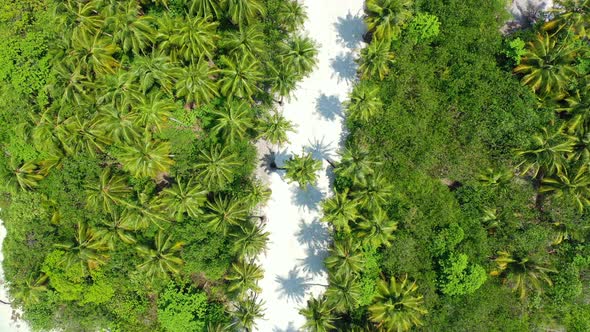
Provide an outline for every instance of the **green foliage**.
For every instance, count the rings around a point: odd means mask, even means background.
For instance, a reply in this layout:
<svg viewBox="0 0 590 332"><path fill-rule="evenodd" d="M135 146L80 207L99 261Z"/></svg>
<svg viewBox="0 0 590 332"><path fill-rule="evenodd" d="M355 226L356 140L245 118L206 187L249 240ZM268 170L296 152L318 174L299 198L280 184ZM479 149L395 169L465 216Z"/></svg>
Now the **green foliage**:
<svg viewBox="0 0 590 332"><path fill-rule="evenodd" d="M426 42L430 41L440 34L440 22L438 19L438 17L427 13L417 13L412 19L407 28L406 32L409 39L416 43Z"/></svg>
<svg viewBox="0 0 590 332"><path fill-rule="evenodd" d="M165 331L173 332L192 331L206 331L207 322L211 322L211 314L215 309L215 304L209 303L205 293L197 291L190 287L176 285L170 282L167 287L158 299L158 320Z"/></svg>
<svg viewBox="0 0 590 332"><path fill-rule="evenodd" d="M468 262L468 256L464 254L457 254L451 253L448 258L441 261L441 275L439 279L439 283L442 293L448 295L452 296L470 294L476 291L487 279L487 274L485 270L482 266Z"/></svg>
<svg viewBox="0 0 590 332"><path fill-rule="evenodd" d="M526 54L525 46L526 44L523 40L519 38L514 38L516 39L512 40L508 43L508 46L505 51L506 56L511 59L514 63L514 64L519 65L521 61L522 56Z"/></svg>

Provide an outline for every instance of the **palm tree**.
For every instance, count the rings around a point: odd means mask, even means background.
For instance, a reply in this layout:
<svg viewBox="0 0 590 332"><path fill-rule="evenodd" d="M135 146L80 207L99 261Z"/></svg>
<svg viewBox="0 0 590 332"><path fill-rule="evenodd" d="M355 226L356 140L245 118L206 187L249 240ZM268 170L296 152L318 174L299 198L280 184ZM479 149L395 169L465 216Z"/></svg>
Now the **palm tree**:
<svg viewBox="0 0 590 332"><path fill-rule="evenodd" d="M241 224L237 231L231 233L232 240L233 252L241 258L255 258L262 252L265 250L268 242L269 233L264 231L263 228L255 223L250 222Z"/></svg>
<svg viewBox="0 0 590 332"><path fill-rule="evenodd" d="M281 44L281 52L285 63L294 70L298 77L305 77L311 72L316 65L317 61L318 50L313 40L308 37L299 36L295 36Z"/></svg>
<svg viewBox="0 0 590 332"><path fill-rule="evenodd" d="M180 76L180 70L170 57L158 52L154 52L148 56L136 56L131 65L130 72L132 77L138 80L139 86L144 95L156 84L164 90L168 95L172 95L172 89L174 85L175 77Z"/></svg>
<svg viewBox="0 0 590 332"><path fill-rule="evenodd" d="M185 0L188 6L189 12L191 14L203 18L210 16L218 20L221 19L224 14L222 6L223 5L222 1L216 0Z"/></svg>
<svg viewBox="0 0 590 332"><path fill-rule="evenodd" d="M266 49L265 38L261 24L254 24L246 27L242 27L237 31L233 31L226 34L220 41L220 48L225 49L228 55L240 58L247 56L257 57Z"/></svg>
<svg viewBox="0 0 590 332"><path fill-rule="evenodd" d="M198 17L188 17L169 39L170 43L177 49L176 53L187 61L192 61L204 57L211 60L216 47L216 42L219 38L217 32L218 22L210 21L208 16L204 18Z"/></svg>
<svg viewBox="0 0 590 332"><path fill-rule="evenodd" d="M493 276L499 276L505 281L509 282L512 289L519 292L519 296L522 300L526 297L527 289L531 287L538 291L542 291L542 283L552 286L552 282L547 273L557 272L550 268L543 266L538 262L528 257L516 255L505 251L500 251L497 258L494 260L498 266L497 269L489 273Z"/></svg>
<svg viewBox="0 0 590 332"><path fill-rule="evenodd" d="M558 42L557 38L545 34L538 34L534 40L530 42L527 51L521 60L521 64L514 69L514 72L524 74L522 81L523 84L528 85L536 92L544 96L562 93L570 80L578 75L574 65L578 52L573 43L566 40Z"/></svg>
<svg viewBox="0 0 590 332"><path fill-rule="evenodd" d="M99 210L101 209L106 212L113 212L116 205L124 204L125 200L131 192L130 188L127 184L125 177L113 173L111 169L108 167L103 169L99 177L98 181L91 181L84 186L87 197L86 200L88 207L93 210Z"/></svg>
<svg viewBox="0 0 590 332"><path fill-rule="evenodd" d="M115 250L116 244L119 240L127 244L133 244L137 242L131 232L137 231L141 229L140 225L135 224L128 218L122 218L118 212L111 212L109 220L101 220L102 226L96 229L96 238L100 241L106 244L110 251Z"/></svg>
<svg viewBox="0 0 590 332"><path fill-rule="evenodd" d="M137 248L138 254L146 260L136 268L145 273L150 279L167 277L168 273L178 274L182 265L184 264L183 260L177 255L182 248L184 242L173 242L170 235L166 236L160 230L154 238L154 247L150 248L142 246Z"/></svg>
<svg viewBox="0 0 590 332"><path fill-rule="evenodd" d="M317 173L322 167L321 161L313 159L312 153L302 153L302 156L295 155L285 162L283 169L286 170L285 177L291 182L297 182L302 189L307 189L308 185L315 185L317 181Z"/></svg>
<svg viewBox="0 0 590 332"><path fill-rule="evenodd" d="M96 1L85 2L73 1L60 1L55 8L55 13L54 17L57 19L58 29L57 31L72 31L72 36L66 36L67 39L72 39L84 34L97 34L103 25L104 23L104 16L99 15Z"/></svg>
<svg viewBox="0 0 590 332"><path fill-rule="evenodd" d="M107 74L114 74L116 70L120 65L118 61L114 57L114 55L119 49L117 45L112 43L106 38L101 38L99 34L94 35L82 34L78 37L72 39L72 48L70 55L74 60L76 64L86 71L87 74L93 73L96 77Z"/></svg>
<svg viewBox="0 0 590 332"><path fill-rule="evenodd" d="M106 23L107 29L113 36L113 40L121 46L123 51L127 52L131 50L137 55L141 53L155 42L156 38L156 31L153 26L155 22L153 18L149 16L141 15L141 8L140 4L134 1L129 1L119 5L116 12L107 18Z"/></svg>
<svg viewBox="0 0 590 332"><path fill-rule="evenodd" d="M278 16L280 19L280 24L283 29L289 32L295 31L304 24L307 18L306 10L303 4L296 0L289 0L285 1L282 1L280 7Z"/></svg>
<svg viewBox="0 0 590 332"><path fill-rule="evenodd" d="M130 172L135 177L149 177L154 178L160 173L164 173L168 172L170 167L174 163L170 155L170 143L166 141L151 140L147 134L143 141L130 146L126 146L122 147L122 151L118 156L119 161L121 162L125 170Z"/></svg>
<svg viewBox="0 0 590 332"><path fill-rule="evenodd" d="M306 318L306 323L302 326L306 331L313 332L327 332L335 330L337 328L333 324L336 320L332 312L333 308L329 304L325 297L321 297L317 299L313 297L307 301L307 307L299 310L299 313Z"/></svg>
<svg viewBox="0 0 590 332"><path fill-rule="evenodd" d="M356 232L355 233L355 237L357 237L361 240L363 244L378 248L382 246L389 246L393 238L393 233L397 228L397 222L391 220L385 211L378 207L373 213L372 218L368 219L364 219L358 223Z"/></svg>
<svg viewBox="0 0 590 332"><path fill-rule="evenodd" d="M375 322L380 330L387 331L409 331L413 326L422 326L421 317L428 312L423 306L423 296L417 296L415 293L418 287L415 281L411 283L408 280L406 275L399 281L394 278L390 278L389 282L383 280L379 280L377 286L378 291L374 299L375 302L369 308L371 321Z"/></svg>
<svg viewBox="0 0 590 332"><path fill-rule="evenodd" d="M10 169L10 176L3 181L5 189L14 190L18 187L23 190L28 190L36 188L41 180L45 177L39 172L38 165L31 161L27 161L21 164L17 163L16 158L11 158L9 163Z"/></svg>
<svg viewBox="0 0 590 332"><path fill-rule="evenodd" d="M201 105L209 103L214 98L219 96L218 89L218 85L215 80L215 76L216 70L209 65L207 61L199 57L197 61L192 63L185 69L181 73L175 87L177 97L183 97L186 104L194 103L197 105Z"/></svg>
<svg viewBox="0 0 590 332"><path fill-rule="evenodd" d="M290 66L286 63L281 62L277 66L269 65L269 70L271 71L270 84L270 92L280 97L279 101L275 100L280 105L282 105L285 97L289 98L291 93L297 86L297 84L301 77L298 72L296 72L294 67Z"/></svg>
<svg viewBox="0 0 590 332"><path fill-rule="evenodd" d="M350 227L349 222L355 222L360 216L357 209L359 202L348 197L348 189L346 189L342 192L336 192L334 196L326 200L321 203L323 215L322 220L331 223L337 231L340 231L348 233L350 232Z"/></svg>
<svg viewBox="0 0 590 332"><path fill-rule="evenodd" d="M542 128L542 133L533 135L532 140L532 145L529 149L517 150L515 155L523 160L519 165L523 167L521 174L525 174L532 170L532 176L540 178L546 175L552 175L562 172L565 164L565 158L567 154L571 154L574 150L575 144L575 140L571 137L565 135L560 132L550 133L546 128Z"/></svg>
<svg viewBox="0 0 590 332"><path fill-rule="evenodd" d="M505 170L495 170L491 168L487 168L484 172L477 177L478 181L484 185L489 186L497 186L506 184L510 182L514 175L512 171L504 169Z"/></svg>
<svg viewBox="0 0 590 332"><path fill-rule="evenodd" d="M248 217L248 210L244 205L242 201L225 196L216 195L212 201L207 202L206 206L207 208L203 217L203 218L206 223L208 228L216 232L221 232L225 235L231 226L241 225Z"/></svg>
<svg viewBox="0 0 590 332"><path fill-rule="evenodd" d="M555 15L554 19L544 24L542 29L549 31L556 30L555 34L564 28L573 32L581 38L584 38L588 36L587 29L590 24L590 20L588 16L590 12L590 1L586 0L558 0L556 6L549 10L553 14Z"/></svg>
<svg viewBox="0 0 590 332"><path fill-rule="evenodd" d="M246 56L239 58L222 56L221 59L222 68L218 71L222 77L219 82L221 93L230 100L237 98L248 99L249 101L253 101L252 96L257 92L263 91L256 85L263 79L259 61L250 56Z"/></svg>
<svg viewBox="0 0 590 332"><path fill-rule="evenodd" d="M27 279L21 284L11 285L11 289L16 289L13 295L13 297L16 303L21 304L26 307L27 306L37 304L41 302L41 295L47 291L48 276L42 272L37 276L32 272Z"/></svg>
<svg viewBox="0 0 590 332"><path fill-rule="evenodd" d="M325 293L329 305L333 307L336 312L345 312L353 309L357 306L361 292L360 285L354 276L350 274L331 274L329 277L329 285Z"/></svg>
<svg viewBox="0 0 590 332"><path fill-rule="evenodd" d="M393 185L391 185L385 177L379 174L368 176L359 180L353 191L354 197L359 201L361 206L369 211L376 211L377 209L386 205L393 195Z"/></svg>
<svg viewBox="0 0 590 332"><path fill-rule="evenodd" d="M288 120L281 114L277 112L273 112L272 115L267 115L263 117L259 124L260 136L272 144L279 146L288 143L288 139L287 132L294 131L294 127L292 122Z"/></svg>
<svg viewBox="0 0 590 332"><path fill-rule="evenodd" d="M553 176L543 178L539 191L541 193L553 193L558 197L566 195L572 198L576 203L581 213L585 207L590 205L590 175L587 164L584 164L579 167L573 178L568 173L567 167L560 172Z"/></svg>
<svg viewBox="0 0 590 332"><path fill-rule="evenodd" d="M124 108L131 104L133 99L140 95L136 85L133 81L133 76L127 71L123 69L119 69L115 73L102 76L96 80L96 104L100 106L109 106L115 108Z"/></svg>
<svg viewBox="0 0 590 332"><path fill-rule="evenodd" d="M57 135L63 147L67 154L87 153L94 156L99 152L104 152L107 145L111 143L105 132L100 127L96 117L88 119L84 119L79 115L77 114L70 117L63 122L63 126L58 127L56 130Z"/></svg>
<svg viewBox="0 0 590 332"><path fill-rule="evenodd" d="M98 128L103 131L105 136L109 138L109 140L119 144L128 145L138 141L139 140L141 128L137 127L137 112L132 111L125 107L119 108L108 106L103 106L100 110L96 120Z"/></svg>
<svg viewBox="0 0 590 332"><path fill-rule="evenodd" d="M239 102L228 102L220 109L212 111L213 121L214 126L211 129L213 133L230 144L234 144L245 139L247 135L247 131L253 128L253 111L246 102L243 101Z"/></svg>
<svg viewBox="0 0 590 332"><path fill-rule="evenodd" d="M207 184L208 188L223 188L229 183L233 181L235 169L240 163L236 158L235 154L228 151L227 147L219 148L219 146L211 146L210 149L202 149L194 166L197 172L197 176L201 178L202 183Z"/></svg>
<svg viewBox="0 0 590 332"><path fill-rule="evenodd" d="M250 24L257 16L264 16L266 12L265 6L261 0L224 0L223 3L227 9L227 13L231 20L233 24L239 25L241 27L246 24Z"/></svg>
<svg viewBox="0 0 590 332"><path fill-rule="evenodd" d="M352 275L358 273L363 267L364 259L362 251L361 253L360 243L349 237L336 241L331 249L330 247L329 255L325 260L325 265L332 273L344 275Z"/></svg>
<svg viewBox="0 0 590 332"><path fill-rule="evenodd" d="M151 130L156 133L160 132L171 116L173 111L179 108L171 99L165 97L162 92L159 91L148 94L147 96L142 95L137 102L136 107L137 112L136 125L146 129L147 130Z"/></svg>
<svg viewBox="0 0 590 332"><path fill-rule="evenodd" d="M70 61L56 61L52 68L54 75L49 77L50 82L47 87L49 93L54 99L60 101L61 105L69 104L82 105L88 102L92 98L88 93L88 86L91 85L88 75L83 70L80 66L76 66Z"/></svg>
<svg viewBox="0 0 590 332"><path fill-rule="evenodd" d="M207 191L202 188L200 184L196 183L192 178L185 182L180 177L173 186L165 189L160 193L156 203L156 207L173 217L178 221L182 221L185 215L185 214L192 218L197 218L203 212L202 208L206 200Z"/></svg>
<svg viewBox="0 0 590 332"><path fill-rule="evenodd" d="M375 38L380 41L389 41L397 39L400 35L403 27L409 22L412 17L413 0L367 0L366 5L366 15L365 19L369 30Z"/></svg>
<svg viewBox="0 0 590 332"><path fill-rule="evenodd" d="M234 310L230 313L236 320L232 325L237 326L247 332L251 331L255 326L255 321L263 317L263 304L262 300L258 300L257 295L251 295L246 298L238 300Z"/></svg>
<svg viewBox="0 0 590 332"><path fill-rule="evenodd" d="M239 260L238 262L232 263L232 269L225 279L231 284L228 287L228 292L235 293L241 298L250 291L255 292L260 292L261 288L258 285L258 281L264 277L264 272L261 266L254 263L253 261L247 262L243 260Z"/></svg>
<svg viewBox="0 0 590 332"><path fill-rule="evenodd" d="M347 116L356 121L362 121L367 122L376 115L375 114L381 110L384 105L378 95L380 90L378 86L374 86L366 84L359 84L353 88L348 101L344 105L347 111Z"/></svg>
<svg viewBox="0 0 590 332"><path fill-rule="evenodd" d="M375 40L369 44L369 46L362 49L359 64L359 71L362 78L371 79L379 78L379 80L383 80L390 72L390 65L393 63L394 55L390 50L390 45L389 41L379 40Z"/></svg>
<svg viewBox="0 0 590 332"><path fill-rule="evenodd" d="M349 178L356 181L361 181L367 176L374 174L374 169L382 164L380 162L370 161L368 152L364 152L355 147L345 148L341 155L341 160L337 165L335 171L337 175Z"/></svg>
<svg viewBox="0 0 590 332"><path fill-rule="evenodd" d="M78 222L76 229L75 238L73 243L59 244L55 244L56 247L65 251L63 258L60 263L65 263L67 267L78 264L84 269L92 270L97 268L101 265L105 263L108 256L100 252L102 251L109 250L107 244L100 239L96 230L84 223Z"/></svg>

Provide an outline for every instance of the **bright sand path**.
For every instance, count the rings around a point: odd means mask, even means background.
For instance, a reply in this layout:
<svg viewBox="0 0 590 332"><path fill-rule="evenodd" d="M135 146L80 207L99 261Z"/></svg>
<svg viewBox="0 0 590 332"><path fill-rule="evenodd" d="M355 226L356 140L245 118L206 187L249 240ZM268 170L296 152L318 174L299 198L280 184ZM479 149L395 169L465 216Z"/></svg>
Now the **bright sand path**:
<svg viewBox="0 0 590 332"><path fill-rule="evenodd" d="M261 298L265 303L265 319L257 321L257 331L265 332L299 331L305 320L298 312L312 294L317 295L325 290L316 284L327 284L323 263L329 241L326 225L319 221L319 202L331 194L328 163L324 161L317 186L303 192L296 183L288 184L281 171L271 173L269 178L272 196L264 210L267 220L266 231L270 232L270 239L266 254L259 257L266 276L259 284L262 288ZM290 144L277 155L277 164L281 167L283 160L293 153L301 154L302 150L312 152L316 159L327 157L334 159L343 137L343 113L341 104L346 98L356 77L356 65L354 61L365 29L362 19L363 0L305 0L308 16L304 31L319 44L318 66L315 71L300 83L299 87L293 94L293 98L284 105L282 114L297 126L296 132L289 135Z"/></svg>

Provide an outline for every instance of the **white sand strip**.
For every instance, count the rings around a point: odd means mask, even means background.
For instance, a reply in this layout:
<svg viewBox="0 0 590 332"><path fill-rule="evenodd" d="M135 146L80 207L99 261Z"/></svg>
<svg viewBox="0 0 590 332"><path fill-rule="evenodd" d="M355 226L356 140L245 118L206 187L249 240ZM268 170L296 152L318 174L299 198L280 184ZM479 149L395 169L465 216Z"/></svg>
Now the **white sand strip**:
<svg viewBox="0 0 590 332"><path fill-rule="evenodd" d="M317 285L327 284L323 263L329 241L326 225L319 221L319 202L331 194L328 163L324 161L317 188L311 188L303 192L295 183L287 184L281 171L272 173L269 178L272 196L264 211L267 217L266 230L270 232L270 240L266 255L259 257L266 276L260 283L262 290L261 297L265 302L265 319L257 321L257 330L261 332L298 331L305 321L297 312L306 302L310 295L322 293L325 288ZM365 29L362 19L363 0L304 0L309 17L304 29L319 45L318 68L304 80L293 94L293 99L284 105L283 114L297 126L297 132L289 135L290 143L278 156L277 162L280 166L285 158L292 153L300 154L302 150L311 151L316 158L335 157L343 135L343 112L341 104L346 98L356 77L356 65L354 61L361 46L362 35Z"/></svg>

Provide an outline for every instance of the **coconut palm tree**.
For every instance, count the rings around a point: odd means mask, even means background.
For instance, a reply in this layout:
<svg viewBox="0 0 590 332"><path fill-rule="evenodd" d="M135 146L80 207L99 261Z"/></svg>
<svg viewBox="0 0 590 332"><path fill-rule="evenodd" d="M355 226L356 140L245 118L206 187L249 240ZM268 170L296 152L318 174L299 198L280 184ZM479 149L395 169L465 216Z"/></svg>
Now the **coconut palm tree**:
<svg viewBox="0 0 590 332"><path fill-rule="evenodd" d="M303 25L307 18L307 13L304 5L296 0L282 1L277 17L280 19L279 25L286 31L289 32L293 32Z"/></svg>
<svg viewBox="0 0 590 332"><path fill-rule="evenodd" d="M281 44L281 53L285 64L293 69L297 76L298 77L306 77L313 69L317 63L318 50L313 40L308 37L305 37L297 35L286 41Z"/></svg>
<svg viewBox="0 0 590 332"><path fill-rule="evenodd" d="M287 132L291 132L294 131L294 126L292 122L286 119L283 115L278 112L274 112L271 114L263 117L259 124L259 131L262 133L259 135L272 144L279 146L288 143L288 139Z"/></svg>
<svg viewBox="0 0 590 332"><path fill-rule="evenodd" d="M47 285L48 281L48 276L43 273L36 275L35 273L31 273L27 279L23 283L19 283L11 286L12 290L16 289L13 294L14 302L18 304L21 304L26 307L27 306L37 304L41 302L41 297L48 289Z"/></svg>
<svg viewBox="0 0 590 332"><path fill-rule="evenodd" d="M221 19L224 14L223 5L222 1L216 0L184 0L184 1L188 7L190 14L203 18L210 16L218 20Z"/></svg>
<svg viewBox="0 0 590 332"><path fill-rule="evenodd" d="M374 303L369 308L370 318L377 326L380 330L387 331L408 331L413 327L422 325L421 317L428 312L423 306L423 297L415 294L418 287L415 281L411 283L408 280L406 275L399 281L394 278L390 278L389 283L385 280L379 280L377 284L377 293L374 299Z"/></svg>
<svg viewBox="0 0 590 332"><path fill-rule="evenodd" d="M329 277L329 285L326 290L325 295L330 306L333 307L336 312L345 312L353 309L357 306L361 292L360 286L356 278L350 274L331 274Z"/></svg>
<svg viewBox="0 0 590 332"><path fill-rule="evenodd" d="M303 325L303 329L310 332L328 332L336 329L335 325L333 325L336 320L332 312L333 308L329 304L325 297L323 296L317 299L313 297L307 301L307 307L299 310L300 315L304 316L307 322Z"/></svg>
<svg viewBox="0 0 590 332"><path fill-rule="evenodd" d="M584 164L578 168L573 177L569 174L567 167L566 168L552 176L543 178L539 191L541 193L553 193L555 196L560 197L566 195L572 198L576 203L581 213L585 207L590 206L590 174L588 171L588 164Z"/></svg>
<svg viewBox="0 0 590 332"><path fill-rule="evenodd" d="M558 0L553 8L548 11L555 15L554 19L544 24L543 29L547 31L554 31L558 32L566 27L568 31L573 32L581 38L584 38L588 36L587 29L590 24L590 20L588 17L590 14L590 0Z"/></svg>
<svg viewBox="0 0 590 332"><path fill-rule="evenodd" d="M134 223L128 218L123 218L116 210L110 213L110 218L106 220L101 220L101 226L96 229L96 236L99 241L105 243L109 250L113 251L116 247L116 245L119 240L126 244L132 244L136 243L136 240L132 234L132 232L137 231L141 229L140 225Z"/></svg>
<svg viewBox="0 0 590 332"><path fill-rule="evenodd" d="M70 155L81 153L87 153L94 156L99 152L104 152L107 145L112 143L106 134L99 125L96 116L89 119L84 119L82 115L76 114L64 120L63 125L56 128L57 135L66 153Z"/></svg>
<svg viewBox="0 0 590 332"><path fill-rule="evenodd" d="M209 17L204 18L198 17L187 17L179 29L175 30L174 34L169 37L169 41L176 49L175 53L187 61L193 61L200 58L212 59L216 46L216 42L219 38L217 32L218 22L209 20Z"/></svg>
<svg viewBox="0 0 590 332"><path fill-rule="evenodd" d="M216 195L212 201L207 202L205 212L202 219L206 222L208 228L212 230L212 231L221 232L226 235L230 227L240 225L244 223L244 221L248 219L248 210L244 205L242 201L225 196Z"/></svg>
<svg viewBox="0 0 590 332"><path fill-rule="evenodd" d="M18 163L16 158L11 158L9 164L10 171L7 177L2 181L4 186L7 190L13 191L19 188L23 190L28 190L36 188L44 177L39 171L38 165L31 161L27 161L23 163Z"/></svg>
<svg viewBox="0 0 590 332"><path fill-rule="evenodd" d="M101 252L108 250L107 244L100 239L96 230L84 223L79 222L77 225L74 240L73 242L62 244L55 244L55 246L65 252L61 262L68 267L78 263L84 269L92 270L97 268L101 265L106 263L107 255Z"/></svg>
<svg viewBox="0 0 590 332"><path fill-rule="evenodd" d="M53 75L49 77L47 89L52 97L63 105L69 104L82 105L86 104L92 97L88 92L88 88L91 84L88 76L81 67L73 64L72 61L56 61L52 67Z"/></svg>
<svg viewBox="0 0 590 332"><path fill-rule="evenodd" d="M103 37L99 34L94 35L86 34L80 34L80 36L72 38L72 47L69 56L73 58L75 64L83 69L87 75L93 74L97 77L107 74L114 74L120 65L118 61L114 58L114 54L119 50L119 47L106 38Z"/></svg>
<svg viewBox="0 0 590 332"><path fill-rule="evenodd" d="M354 188L353 195L359 202L361 207L369 211L376 211L379 207L384 207L393 196L393 185L391 185L385 177L379 174L369 176L365 177L358 181Z"/></svg>
<svg viewBox="0 0 590 332"><path fill-rule="evenodd" d="M236 304L234 310L232 310L231 315L234 317L235 321L232 325L244 330L244 331L249 332L255 327L255 322L264 316L263 314L264 310L263 307L264 305L262 301L258 299L257 295L250 295L244 299L239 299Z"/></svg>
<svg viewBox="0 0 590 332"><path fill-rule="evenodd" d="M383 108L383 104L378 95L380 90L379 87L367 84L359 84L354 87L349 97L348 101L344 103L345 108L347 112L348 117L355 121L361 121L368 122L378 112Z"/></svg>
<svg viewBox="0 0 590 332"><path fill-rule="evenodd" d="M322 167L321 161L313 159L312 153L303 153L300 155L295 155L285 162L283 169L286 170L285 177L291 182L297 182L302 189L307 189L307 185L315 185L317 181L317 173Z"/></svg>
<svg viewBox="0 0 590 332"><path fill-rule="evenodd" d="M219 82L221 93L230 100L237 98L246 99L253 102L252 96L256 93L263 91L257 86L263 79L259 61L250 56L240 57L242 58L222 56L220 61L222 66L218 71L221 75Z"/></svg>
<svg viewBox="0 0 590 332"><path fill-rule="evenodd" d="M223 3L227 9L227 13L233 24L238 25L241 27L244 25L249 24L258 16L264 16L266 12L265 6L261 0L225 0L221 3Z"/></svg>
<svg viewBox="0 0 590 332"><path fill-rule="evenodd" d="M123 204L131 192L131 188L127 184L125 177L113 173L112 169L108 167L103 169L99 177L98 181L91 181L85 184L85 192L87 196L86 203L89 208L96 211L100 210L108 212L114 212L115 206Z"/></svg>
<svg viewBox="0 0 590 332"><path fill-rule="evenodd" d="M255 223L250 222L248 223L242 223L238 229L230 234L233 240L231 241L233 248L233 252L241 258L251 259L256 257L267 248L269 233L264 231L263 228Z"/></svg>
<svg viewBox="0 0 590 332"><path fill-rule="evenodd" d="M538 134L533 135L532 140L532 144L530 148L516 151L516 156L523 160L518 166L522 168L521 175L532 171L533 177L541 178L546 175L551 175L561 173L564 167L566 155L574 152L574 148L576 143L574 138L563 134L560 132L551 133L546 128L542 128L542 132Z"/></svg>
<svg viewBox="0 0 590 332"><path fill-rule="evenodd" d="M339 192L337 191L334 196L322 202L321 204L323 215L322 220L331 223L337 231L349 233L351 229L350 228L349 222L355 222L360 216L357 209L359 204L358 201L351 199L348 194L348 189L343 190L345 191Z"/></svg>
<svg viewBox="0 0 590 332"><path fill-rule="evenodd" d="M197 105L201 105L209 103L215 97L219 96L218 89L218 85L215 79L215 69L209 66L208 62L202 58L200 58L195 62L191 63L188 67L183 70L180 75L175 87L177 97L183 97L186 104L194 103Z"/></svg>
<svg viewBox="0 0 590 332"><path fill-rule="evenodd" d="M238 262L232 263L232 267L229 273L225 278L229 282L228 291L237 294L240 299L250 292L260 292L261 288L258 285L258 281L264 277L264 272L261 266L251 261L247 262L243 260L239 260Z"/></svg>
<svg viewBox="0 0 590 332"><path fill-rule="evenodd" d="M224 35L219 44L221 48L225 50L228 55L240 58L247 56L257 57L266 49L265 38L262 26L259 24L255 24L243 27L236 31L231 31Z"/></svg>
<svg viewBox="0 0 590 332"><path fill-rule="evenodd" d="M241 164L236 158L235 154L228 151L227 147L219 148L219 146L212 146L208 149L202 149L194 166L197 172L197 176L201 179L202 183L207 184L208 188L223 188L233 180L235 170L233 169Z"/></svg>
<svg viewBox="0 0 590 332"><path fill-rule="evenodd" d="M133 81L133 76L127 71L123 69L119 69L114 74L110 74L99 77L96 81L96 104L100 106L109 106L115 108L124 108L131 104L134 98L137 98L140 94L138 87Z"/></svg>
<svg viewBox="0 0 590 332"><path fill-rule="evenodd" d="M141 128L137 126L138 113L125 107L117 108L108 105L100 108L96 121L98 128L103 131L105 136L108 137L109 141L124 145L132 144L138 141L141 134Z"/></svg>
<svg viewBox="0 0 590 332"><path fill-rule="evenodd" d="M409 22L413 14L413 0L367 0L365 6L366 15L365 20L367 24L369 32L371 32L374 38L380 41L389 41L397 39L400 35L403 27Z"/></svg>
<svg viewBox="0 0 590 332"><path fill-rule="evenodd" d="M55 17L57 20L58 30L56 31L72 32L71 36L68 33L65 37L68 39L72 39L77 37L82 34L91 35L97 34L103 25L104 23L104 17L99 14L97 4L95 1L85 2L73 1L69 0L67 1L60 1L55 8Z"/></svg>
<svg viewBox="0 0 590 332"><path fill-rule="evenodd" d="M167 215L171 216L178 221L183 221L185 214L192 218L196 218L202 214L202 208L205 204L207 192L202 186L191 178L186 181L179 177L174 185L163 190L159 195L155 206L160 210L165 211Z"/></svg>
<svg viewBox="0 0 590 332"><path fill-rule="evenodd" d="M154 246L150 248L143 246L136 247L139 254L146 260L136 267L143 272L152 280L156 278L161 278L166 277L169 273L178 274L182 265L184 264L183 260L177 255L182 248L184 242L173 242L170 235L167 236L160 230L154 238Z"/></svg>
<svg viewBox="0 0 590 332"><path fill-rule="evenodd" d="M135 56L130 68L129 72L134 79L136 80L143 95L147 94L148 91L157 84L157 85L169 95L172 96L172 90L174 86L175 78L181 76L181 71L177 64L172 61L170 57L155 51L151 55L145 56Z"/></svg>
<svg viewBox="0 0 590 332"><path fill-rule="evenodd" d="M214 126L211 129L214 134L225 141L230 144L234 144L247 138L247 131L253 128L253 118L254 112L246 102L242 101L241 102L233 101L224 104L223 108L212 111L213 121Z"/></svg>
<svg viewBox="0 0 590 332"><path fill-rule="evenodd" d="M325 260L325 265L333 274L350 275L358 273L363 268L364 258L362 251L361 253L360 243L349 237L344 239L335 241L334 246L329 251L329 255Z"/></svg>
<svg viewBox="0 0 590 332"><path fill-rule="evenodd" d="M374 174L374 169L382 164L381 163L370 160L368 153L361 151L355 147L345 148L341 154L341 159L335 169L335 173L339 176L347 177L358 182L367 176Z"/></svg>
<svg viewBox="0 0 590 332"><path fill-rule="evenodd" d="M547 273L557 272L550 268L544 266L540 263L529 257L517 255L506 251L500 251L494 260L498 266L497 269L489 273L493 276L498 276L502 278L504 282L508 282L513 291L518 291L521 299L526 297L528 288L532 288L537 291L542 291L542 282L552 287L552 282Z"/></svg>
<svg viewBox="0 0 590 332"><path fill-rule="evenodd" d="M170 153L170 143L166 141L150 140L149 135L145 135L144 140L129 146L122 147L122 152L118 154L118 158L125 170L130 172L135 177L149 177L154 178L160 173L166 173L173 164Z"/></svg>
<svg viewBox="0 0 590 332"><path fill-rule="evenodd" d="M534 40L529 42L527 51L522 58L520 65L515 68L513 72L523 74L522 83L529 86L535 91L543 96L547 96L551 94L559 94L564 91L569 81L578 74L574 66L578 51L572 42L566 40L560 41L556 38L545 34L538 34Z"/></svg>
<svg viewBox="0 0 590 332"><path fill-rule="evenodd" d="M136 102L135 107L137 114L135 124L147 130L151 130L155 133L160 133L163 127L168 121L172 114L172 112L179 108L174 102L174 101L164 96L162 92L158 91L146 95L142 95Z"/></svg>
<svg viewBox="0 0 590 332"><path fill-rule="evenodd" d="M504 185L510 182L514 175L512 171L504 169L496 170L491 168L487 168L484 172L480 174L477 178L479 182L486 186L494 186Z"/></svg>
<svg viewBox="0 0 590 332"><path fill-rule="evenodd" d="M134 1L128 1L118 5L116 12L112 15L107 17L106 22L107 31L113 35L113 40L120 45L124 52L133 51L134 54L139 55L147 48L153 45L156 39L156 31L154 28L155 21L151 16L142 15L142 10L140 4Z"/></svg>
<svg viewBox="0 0 590 332"><path fill-rule="evenodd" d="M385 211L378 207L372 214L371 218L366 218L359 222L354 236L359 238L363 244L378 248L382 246L389 246L393 238L393 233L397 228L397 222L391 220Z"/></svg>
<svg viewBox="0 0 590 332"><path fill-rule="evenodd" d="M289 98L291 93L297 86L298 81L301 79L300 74L296 72L294 67L290 66L286 63L281 62L277 66L269 65L269 70L271 71L270 84L270 89L271 93L280 97L280 99L274 101L281 105L282 105L285 97Z"/></svg>
<svg viewBox="0 0 590 332"><path fill-rule="evenodd" d="M390 65L393 63L394 55L390 50L390 42L383 40L375 40L366 47L361 50L361 56L359 62L359 71L362 78L369 79L377 79L382 80L390 73Z"/></svg>

